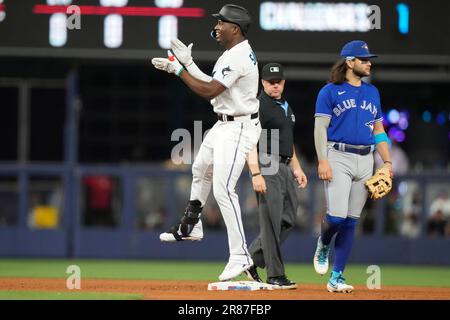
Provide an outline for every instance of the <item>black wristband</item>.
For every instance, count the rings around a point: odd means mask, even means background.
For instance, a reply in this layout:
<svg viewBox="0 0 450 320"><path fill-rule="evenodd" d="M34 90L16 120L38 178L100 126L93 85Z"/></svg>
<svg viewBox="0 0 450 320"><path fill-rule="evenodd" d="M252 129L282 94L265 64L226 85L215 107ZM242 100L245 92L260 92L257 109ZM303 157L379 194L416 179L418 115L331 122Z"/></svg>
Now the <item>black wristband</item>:
<svg viewBox="0 0 450 320"><path fill-rule="evenodd" d="M388 161L384 161L384 163L390 163L392 166L392 162L387 160Z"/></svg>
<svg viewBox="0 0 450 320"><path fill-rule="evenodd" d="M261 174L259 171L258 173L256 173L252 174L252 178L253 177L257 176Z"/></svg>

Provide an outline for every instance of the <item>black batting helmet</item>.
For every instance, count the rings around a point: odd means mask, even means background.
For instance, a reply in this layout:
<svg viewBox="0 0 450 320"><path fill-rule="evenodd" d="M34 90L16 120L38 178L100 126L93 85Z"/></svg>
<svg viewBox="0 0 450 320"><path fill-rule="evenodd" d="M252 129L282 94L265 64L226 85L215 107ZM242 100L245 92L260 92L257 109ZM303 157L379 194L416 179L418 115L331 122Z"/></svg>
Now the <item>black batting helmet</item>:
<svg viewBox="0 0 450 320"><path fill-rule="evenodd" d="M239 25L243 35L247 34L251 22L251 18L248 11L244 8L240 6L232 4L225 4L218 13L211 15L215 18L222 21L227 22L233 23Z"/></svg>

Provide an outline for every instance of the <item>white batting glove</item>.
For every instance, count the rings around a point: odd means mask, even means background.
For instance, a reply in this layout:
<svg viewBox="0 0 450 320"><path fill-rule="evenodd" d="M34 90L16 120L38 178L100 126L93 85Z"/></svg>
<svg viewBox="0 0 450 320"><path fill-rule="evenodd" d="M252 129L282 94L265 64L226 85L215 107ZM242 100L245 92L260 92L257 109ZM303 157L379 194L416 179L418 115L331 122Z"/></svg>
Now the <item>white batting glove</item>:
<svg viewBox="0 0 450 320"><path fill-rule="evenodd" d="M180 62L187 68L188 67L193 63L192 52L193 43L191 43L187 46L181 41L178 39L173 39L175 40L171 40L171 48L173 52L179 61Z"/></svg>
<svg viewBox="0 0 450 320"><path fill-rule="evenodd" d="M169 51L168 52L168 58L153 58L152 60L152 64L153 64L155 68L160 70L165 71L168 73L172 73L178 76L180 76L181 72L184 70L183 66L179 63L175 56Z"/></svg>

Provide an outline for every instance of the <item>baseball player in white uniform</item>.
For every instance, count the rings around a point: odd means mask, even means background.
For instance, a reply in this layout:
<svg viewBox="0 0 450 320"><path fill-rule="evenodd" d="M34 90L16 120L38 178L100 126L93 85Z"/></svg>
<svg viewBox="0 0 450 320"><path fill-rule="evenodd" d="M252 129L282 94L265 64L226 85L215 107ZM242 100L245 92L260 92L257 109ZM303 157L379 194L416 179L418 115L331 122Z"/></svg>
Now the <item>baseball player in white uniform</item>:
<svg viewBox="0 0 450 320"><path fill-rule="evenodd" d="M258 115L259 104L257 94L259 77L257 60L245 36L250 24L250 16L245 8L234 5L225 5L218 14L213 15L218 21L212 33L217 42L224 46L226 50L216 63L211 77L203 73L192 60L191 52L192 44L186 46L179 39L172 41L169 58L155 58L151 61L156 68L179 76L190 89L202 97L211 101L218 120L207 135L200 148L192 167L193 178L190 198L185 212L179 223L169 231L161 234L159 239L166 242L189 240L197 241L203 238L201 211L207 200L212 184L215 198L222 214L227 230L230 254L228 263L218 279L222 281L230 280L245 272L250 276L247 270L254 264L248 251L241 216L240 206L235 188L249 153L257 144L261 131Z"/></svg>

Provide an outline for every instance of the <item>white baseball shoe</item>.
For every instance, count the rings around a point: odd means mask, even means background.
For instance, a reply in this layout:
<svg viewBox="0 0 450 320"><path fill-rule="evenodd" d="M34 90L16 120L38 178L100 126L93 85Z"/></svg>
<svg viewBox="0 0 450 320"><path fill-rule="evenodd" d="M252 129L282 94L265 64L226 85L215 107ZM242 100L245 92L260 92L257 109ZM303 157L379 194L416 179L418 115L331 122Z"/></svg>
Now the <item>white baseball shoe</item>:
<svg viewBox="0 0 450 320"><path fill-rule="evenodd" d="M319 237L317 242L317 246L313 260L314 268L317 273L321 275L323 275L327 273L329 265L329 259L330 245L323 245L323 244L320 237Z"/></svg>
<svg viewBox="0 0 450 320"><path fill-rule="evenodd" d="M160 234L160 240L164 242L172 242L189 240L192 241L199 241L203 239L203 233L202 222L199 218L199 220L194 226L192 230L189 234L183 234L181 231L181 224L179 224L172 228L169 232L165 232Z"/></svg>
<svg viewBox="0 0 450 320"><path fill-rule="evenodd" d="M346 284L345 279L342 275L342 273L332 271L330 279L327 285L327 288L329 292L343 293L349 293L353 292L354 288L353 286Z"/></svg>
<svg viewBox="0 0 450 320"><path fill-rule="evenodd" d="M231 262L228 262L223 271L219 276L219 280L222 281L227 281L237 277L238 276L242 273L251 268L252 265L233 262L229 261Z"/></svg>

